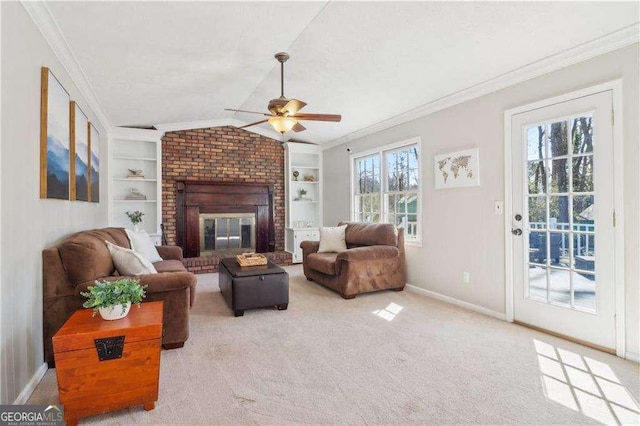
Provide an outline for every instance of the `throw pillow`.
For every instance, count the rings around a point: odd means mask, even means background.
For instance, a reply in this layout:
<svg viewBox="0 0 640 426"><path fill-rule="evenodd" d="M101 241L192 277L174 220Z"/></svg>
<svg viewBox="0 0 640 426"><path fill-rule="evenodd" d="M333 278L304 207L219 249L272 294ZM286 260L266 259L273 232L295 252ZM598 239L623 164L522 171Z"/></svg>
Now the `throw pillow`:
<svg viewBox="0 0 640 426"><path fill-rule="evenodd" d="M341 252L347 250L345 238L346 225L335 227L322 227L320 230L319 253L326 252Z"/></svg>
<svg viewBox="0 0 640 426"><path fill-rule="evenodd" d="M104 240L112 257L115 267L119 274L123 276L132 275L154 274L158 272L151 263L141 255L131 250L116 245L106 240Z"/></svg>
<svg viewBox="0 0 640 426"><path fill-rule="evenodd" d="M126 229L124 229L129 239L132 250L138 253L153 263L159 262L163 260L159 254L155 246L148 233L144 230L136 232Z"/></svg>

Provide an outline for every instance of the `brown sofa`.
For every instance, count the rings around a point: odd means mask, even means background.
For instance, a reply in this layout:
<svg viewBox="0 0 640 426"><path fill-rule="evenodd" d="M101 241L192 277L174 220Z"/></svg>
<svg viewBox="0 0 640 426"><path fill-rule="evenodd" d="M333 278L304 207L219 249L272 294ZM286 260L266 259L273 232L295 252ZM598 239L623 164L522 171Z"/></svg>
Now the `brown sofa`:
<svg viewBox="0 0 640 426"><path fill-rule="evenodd" d="M343 298L348 299L354 298L358 294L388 289L399 291L403 290L406 283L406 268L403 229L397 228L391 224L377 224L346 222L342 222L338 225L347 225L345 236L347 250L339 253L318 253L319 242L304 241L300 244L303 251L303 267L304 273L308 280L317 282L340 293Z"/></svg>
<svg viewBox="0 0 640 426"><path fill-rule="evenodd" d="M94 285L95 280L115 280L119 278L104 240L126 248L130 248L129 241L123 228L104 228L79 232L69 236L56 246L43 250L43 325L45 361L53 368L54 364L52 345L52 338L74 311L81 309L86 298L80 295L90 285ZM158 251L163 260L153 265L159 273L138 276L142 285L147 285L145 302L163 301L163 346L167 349L182 347L189 336L189 310L193 305L195 298L196 276L186 270L182 262L182 248L173 246L158 246Z"/></svg>

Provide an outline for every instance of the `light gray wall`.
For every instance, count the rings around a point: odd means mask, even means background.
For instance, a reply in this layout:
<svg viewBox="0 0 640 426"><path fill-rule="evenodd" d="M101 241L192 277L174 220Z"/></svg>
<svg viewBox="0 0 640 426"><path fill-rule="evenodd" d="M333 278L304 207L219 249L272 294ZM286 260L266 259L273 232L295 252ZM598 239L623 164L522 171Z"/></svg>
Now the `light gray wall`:
<svg viewBox="0 0 640 426"><path fill-rule="evenodd" d="M324 225L334 225L339 221L349 218L349 158L346 147L356 153L416 136L422 137L423 197L423 247L407 247L408 279L411 284L501 313L505 313L504 241L503 216L494 215L494 200L504 200L504 154L503 113L508 109L616 79L623 79L624 141L625 255L627 351L640 354L639 305L640 260L639 191L639 86L639 44L627 47L426 116L393 128L324 151ZM434 190L434 155L479 146L481 187L440 190ZM470 272L471 284L462 283L462 271Z"/></svg>
<svg viewBox="0 0 640 426"><path fill-rule="evenodd" d="M2 241L0 279L0 378L0 404L13 403L43 363L42 344L42 249L55 243L64 236L79 230L101 227L108 225L107 206L107 134L69 76L21 4L16 2L1 2L1 78L2 82L1 137L1 231ZM101 203L90 203L39 199L40 74L42 65L49 67L100 132L101 180Z"/></svg>

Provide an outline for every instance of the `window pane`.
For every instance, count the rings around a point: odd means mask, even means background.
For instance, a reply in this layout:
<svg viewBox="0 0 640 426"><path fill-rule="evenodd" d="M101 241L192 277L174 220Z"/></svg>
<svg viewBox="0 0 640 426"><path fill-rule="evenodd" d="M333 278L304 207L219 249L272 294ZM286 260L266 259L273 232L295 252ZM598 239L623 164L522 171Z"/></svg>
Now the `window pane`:
<svg viewBox="0 0 640 426"><path fill-rule="evenodd" d="M528 163L528 178L529 194L542 194L546 193L547 181L547 172L544 161L536 161Z"/></svg>
<svg viewBox="0 0 640 426"><path fill-rule="evenodd" d="M550 222L549 229L558 229L569 230L569 196L549 196L549 220Z"/></svg>
<svg viewBox="0 0 640 426"><path fill-rule="evenodd" d="M574 302L575 306L588 309L594 311L596 310L596 276L592 274L580 272L572 272L572 277L574 297Z"/></svg>
<svg viewBox="0 0 640 426"><path fill-rule="evenodd" d="M593 181L593 158L593 155L573 157L573 192L591 192L594 190Z"/></svg>
<svg viewBox="0 0 640 426"><path fill-rule="evenodd" d="M551 123L548 126L547 130L549 133L548 139L549 147L549 153L551 157L563 156L568 154L567 137L567 124L566 120L561 122Z"/></svg>
<svg viewBox="0 0 640 426"><path fill-rule="evenodd" d="M546 229L546 206L547 200L545 196L537 196L528 198L529 204L529 225L531 229Z"/></svg>
<svg viewBox="0 0 640 426"><path fill-rule="evenodd" d="M530 265L529 269L528 286L529 298L536 300L542 301L546 302L547 298L547 268L543 266L536 266Z"/></svg>
<svg viewBox="0 0 640 426"><path fill-rule="evenodd" d="M561 193L568 192L569 179L568 160L566 159L560 159L551 161L551 185L550 192Z"/></svg>
<svg viewBox="0 0 640 426"><path fill-rule="evenodd" d="M572 120L572 151L574 154L593 153L593 141L592 116L588 114L587 116L576 118Z"/></svg>
<svg viewBox="0 0 640 426"><path fill-rule="evenodd" d="M573 196L573 221L575 230L582 231L594 231L595 214L594 207L594 195L586 195L584 196Z"/></svg>
<svg viewBox="0 0 640 426"><path fill-rule="evenodd" d="M542 265L546 264L547 255L546 250L546 232L531 232L529 235L529 260L531 263L542 264Z"/></svg>
<svg viewBox="0 0 640 426"><path fill-rule="evenodd" d="M527 129L527 151L528 149L527 159L530 160L542 159L546 157L545 152L545 126L535 126Z"/></svg>

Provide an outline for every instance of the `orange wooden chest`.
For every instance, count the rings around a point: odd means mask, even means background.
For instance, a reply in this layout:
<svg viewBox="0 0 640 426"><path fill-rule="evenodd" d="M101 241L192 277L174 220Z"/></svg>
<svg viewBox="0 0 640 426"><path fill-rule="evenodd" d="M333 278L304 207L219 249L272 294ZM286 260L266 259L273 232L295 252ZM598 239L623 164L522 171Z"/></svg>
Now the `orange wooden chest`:
<svg viewBox="0 0 640 426"><path fill-rule="evenodd" d="M126 318L113 321L105 321L98 315L94 316L91 309L77 310L53 337L53 344L60 403L64 406L65 420L70 425L76 424L79 418L142 404L145 410L153 409L158 398L160 354L162 336L163 302L142 303L140 309L134 304Z"/></svg>

